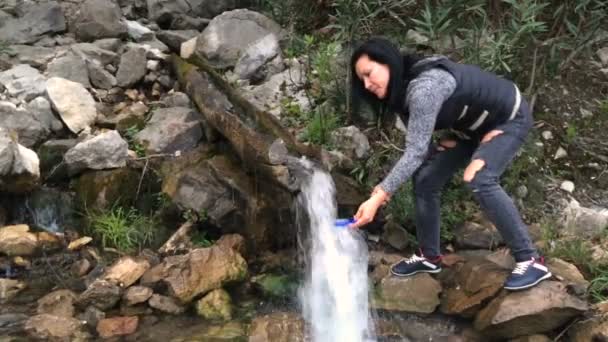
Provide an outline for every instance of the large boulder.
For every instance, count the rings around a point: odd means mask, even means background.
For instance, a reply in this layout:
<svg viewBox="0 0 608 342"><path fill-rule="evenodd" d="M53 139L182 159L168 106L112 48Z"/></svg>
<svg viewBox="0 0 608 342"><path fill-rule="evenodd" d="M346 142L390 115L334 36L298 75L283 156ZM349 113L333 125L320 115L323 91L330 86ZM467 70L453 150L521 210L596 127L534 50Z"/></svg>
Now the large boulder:
<svg viewBox="0 0 608 342"><path fill-rule="evenodd" d="M97 111L94 99L82 84L58 77L52 77L46 81L46 90L52 105L68 128L74 133L79 133L84 129L90 126L94 123L97 116Z"/></svg>
<svg viewBox="0 0 608 342"><path fill-rule="evenodd" d="M38 247L38 240L37 236L29 231L29 227L26 225L15 225L13 226L7 226L0 229L0 253L10 256L29 256L35 253Z"/></svg>
<svg viewBox="0 0 608 342"><path fill-rule="evenodd" d="M216 67L227 67L235 65L239 57L250 44L268 35L273 34L280 39L284 36L281 27L276 23L262 14L244 9L236 10L225 12L213 19L197 39L196 52L207 59Z"/></svg>
<svg viewBox="0 0 608 342"><path fill-rule="evenodd" d="M247 274L247 265L244 259L237 253L230 249L213 246L214 247L194 249L188 254L167 257L162 263L152 268L145 273L141 281L142 285L155 283L163 281L172 295L183 303L187 303L199 295L204 294L212 290L220 288L227 283L244 280Z"/></svg>
<svg viewBox="0 0 608 342"><path fill-rule="evenodd" d="M132 86L144 77L147 71L146 66L146 50L142 47L132 46L120 57L120 62L116 76L118 86L127 88Z"/></svg>
<svg viewBox="0 0 608 342"><path fill-rule="evenodd" d="M113 130L98 135L88 140L86 140L76 145L65 154L64 160L68 168L69 173L73 175L78 173L86 169L101 170L105 169L118 168L126 166L126 162L128 155L128 144L120 135L117 131Z"/></svg>
<svg viewBox="0 0 608 342"><path fill-rule="evenodd" d="M87 0L82 5L73 24L75 33L77 38L82 41L92 41L103 38L120 37L126 35L127 31L125 23L121 21L122 13L120 7L112 1L108 0Z"/></svg>
<svg viewBox="0 0 608 342"><path fill-rule="evenodd" d="M144 129L135 135L135 141L145 147L147 154L167 153L171 154L179 151L184 152L190 150L195 147L203 135L200 119L200 114L194 110L186 107L176 107L172 108L164 108L155 110L152 114Z"/></svg>
<svg viewBox="0 0 608 342"><path fill-rule="evenodd" d="M252 322L249 334L249 342L303 342L308 340L305 337L305 322L300 316L294 313L284 312L278 312L255 318Z"/></svg>
<svg viewBox="0 0 608 342"><path fill-rule="evenodd" d="M28 2L22 3L18 11L20 15L17 17L10 17L0 21L0 41L16 44L26 44L35 42L40 39L42 35L49 33L57 33L65 31L66 27L65 17L59 4L54 1L40 3Z"/></svg>
<svg viewBox="0 0 608 342"><path fill-rule="evenodd" d="M12 136L2 127L0 127L0 191L19 192L25 192L30 191L38 185L40 177L39 159L35 152L21 145L16 142L16 137Z"/></svg>
<svg viewBox="0 0 608 342"><path fill-rule="evenodd" d="M49 62L55 57L60 49L57 49L40 46L21 45L17 44L15 45L11 45L10 50L11 59L10 60L11 64L15 65L20 64L26 64L36 68L44 69Z"/></svg>
<svg viewBox="0 0 608 342"><path fill-rule="evenodd" d="M135 199L140 173L133 169L125 167L111 170L93 171L89 171L84 173L75 181L74 186L76 193L76 197L81 207L93 210L100 210L109 209L118 202L125 204L132 204Z"/></svg>
<svg viewBox="0 0 608 342"><path fill-rule="evenodd" d="M157 21L164 22L180 15L187 15L193 17L213 18L215 16L225 11L236 7L237 1L235 0L151 0L147 0L148 17L152 20Z"/></svg>
<svg viewBox="0 0 608 342"><path fill-rule="evenodd" d="M239 58L235 66L234 71L240 79L264 79L266 75L256 75L266 63L277 57L281 59L280 55L281 53L277 37L273 34L269 34L259 39L248 46ZM282 69L277 71L282 71Z"/></svg>
<svg viewBox="0 0 608 342"><path fill-rule="evenodd" d="M389 275L382 279L376 287L372 303L373 308L393 311L400 311L420 313L432 313L440 303L439 295L442 290L440 283L434 279L429 274L423 273L411 277L401 278Z"/></svg>
<svg viewBox="0 0 608 342"><path fill-rule="evenodd" d="M206 319L213 320L230 320L232 316L232 303L229 293L222 289L218 289L212 291L199 300L196 304L196 310L198 314Z"/></svg>
<svg viewBox="0 0 608 342"><path fill-rule="evenodd" d="M582 207L578 201L572 199L564 211L561 221L564 230L566 234L575 237L586 239L600 238L603 236L605 229L608 225L608 209L604 208L590 208Z"/></svg>
<svg viewBox="0 0 608 342"><path fill-rule="evenodd" d="M510 293L505 293L491 301L487 306L478 313L475 319L475 328L485 334L488 338L505 339L551 331L561 326L572 319L588 310L588 306L586 302L569 294L566 286L558 282L552 281L544 281L537 286L526 291Z"/></svg>
<svg viewBox="0 0 608 342"><path fill-rule="evenodd" d="M90 88L89 76L85 60L81 56L71 53L57 58L50 62L47 67L47 73L48 77L58 77L82 84L85 88Z"/></svg>
<svg viewBox="0 0 608 342"><path fill-rule="evenodd" d="M26 64L20 64L0 73L0 83L6 90L10 96L23 101L29 101L44 94L46 89L45 84L45 79L38 70Z"/></svg>

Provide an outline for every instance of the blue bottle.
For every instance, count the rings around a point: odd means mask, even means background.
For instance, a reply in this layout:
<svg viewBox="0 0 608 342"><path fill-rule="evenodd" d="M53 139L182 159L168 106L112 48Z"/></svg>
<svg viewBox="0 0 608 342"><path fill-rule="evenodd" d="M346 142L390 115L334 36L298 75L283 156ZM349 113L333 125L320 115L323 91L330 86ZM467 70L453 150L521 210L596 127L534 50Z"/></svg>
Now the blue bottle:
<svg viewBox="0 0 608 342"><path fill-rule="evenodd" d="M348 226L356 222L356 220L352 218L348 218L344 219L336 219L335 224L334 224L336 228L348 228Z"/></svg>

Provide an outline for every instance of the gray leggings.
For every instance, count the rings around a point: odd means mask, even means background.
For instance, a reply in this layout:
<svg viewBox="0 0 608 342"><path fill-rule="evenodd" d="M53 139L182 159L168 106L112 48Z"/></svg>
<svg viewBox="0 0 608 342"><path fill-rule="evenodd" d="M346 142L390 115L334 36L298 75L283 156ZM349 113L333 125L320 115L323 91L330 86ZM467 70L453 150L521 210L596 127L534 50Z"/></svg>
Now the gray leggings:
<svg viewBox="0 0 608 342"><path fill-rule="evenodd" d="M415 203L415 218L418 241L423 254L430 259L440 255L440 198L441 190L455 172L469 164L471 160L480 159L486 163L475 175L471 182L466 183L485 214L496 226L517 261L528 260L532 257L538 258L538 254L529 236L528 230L512 200L505 192L499 183L500 176L511 162L523 143L533 124L533 120L527 103L523 100L514 119L494 128L505 131L488 142L479 144L478 140L468 140L458 139L455 147L439 151L432 145L427 158L413 176Z"/></svg>

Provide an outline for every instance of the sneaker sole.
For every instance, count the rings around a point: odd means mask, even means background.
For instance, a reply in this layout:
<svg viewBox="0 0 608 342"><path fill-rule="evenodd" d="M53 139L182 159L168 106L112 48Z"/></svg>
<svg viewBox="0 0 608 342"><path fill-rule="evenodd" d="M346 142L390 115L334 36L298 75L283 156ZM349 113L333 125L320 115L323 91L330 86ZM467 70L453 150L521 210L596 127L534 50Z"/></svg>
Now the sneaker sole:
<svg viewBox="0 0 608 342"><path fill-rule="evenodd" d="M421 270L406 274L398 273L394 272L392 268L390 270L391 274L392 274L399 277L405 277L414 275L418 273L437 273L441 272L441 270L443 269L439 268L435 270Z"/></svg>
<svg viewBox="0 0 608 342"><path fill-rule="evenodd" d="M542 281L551 277L552 277L552 272L551 274L550 272L546 274L533 283L524 286L516 287L510 287L504 286L505 289L510 290L520 290L527 289L536 285Z"/></svg>

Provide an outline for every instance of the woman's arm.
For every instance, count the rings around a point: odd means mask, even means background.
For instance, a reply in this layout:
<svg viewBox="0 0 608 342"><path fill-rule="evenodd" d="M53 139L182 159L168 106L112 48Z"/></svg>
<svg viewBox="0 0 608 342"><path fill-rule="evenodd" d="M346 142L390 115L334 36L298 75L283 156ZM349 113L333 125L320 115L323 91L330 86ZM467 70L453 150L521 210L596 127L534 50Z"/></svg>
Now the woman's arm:
<svg viewBox="0 0 608 342"><path fill-rule="evenodd" d="M407 181L424 160L432 135L438 114L443 104L452 94L456 87L456 80L449 72L439 68L435 68L424 72L409 83L405 102L409 110L409 116L405 147L405 151L390 172L378 186L389 195L393 194L401 185Z"/></svg>

